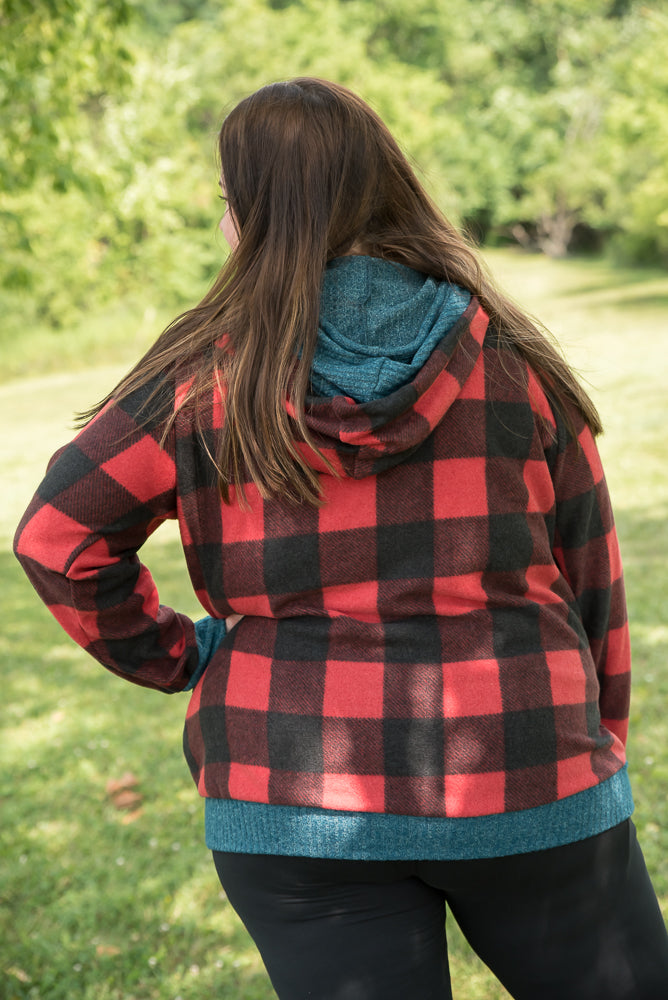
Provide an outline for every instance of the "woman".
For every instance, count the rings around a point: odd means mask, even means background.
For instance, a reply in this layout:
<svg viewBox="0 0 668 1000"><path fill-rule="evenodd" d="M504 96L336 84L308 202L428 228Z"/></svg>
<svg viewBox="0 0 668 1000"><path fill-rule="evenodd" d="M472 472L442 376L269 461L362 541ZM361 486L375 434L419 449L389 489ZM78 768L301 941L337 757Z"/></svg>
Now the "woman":
<svg viewBox="0 0 668 1000"><path fill-rule="evenodd" d="M345 88L310 78L263 87L234 108L220 129L221 188L227 207L220 226L233 250L213 288L198 306L175 321L88 420L76 440L56 456L16 535L16 553L41 596L71 636L109 669L138 684L170 692L194 687L186 720L185 754L206 807L207 840L225 891L252 935L282 998L450 998L444 923L446 902L473 947L514 997L532 1000L653 1000L668 994L668 938L629 818L633 808L625 762L629 693L629 647L620 559L606 487L593 438L601 428L594 406L547 338L484 277L473 252L427 197L382 121ZM196 624L159 602L152 579L135 554L148 535L169 516L178 519L192 584L209 617Z"/></svg>

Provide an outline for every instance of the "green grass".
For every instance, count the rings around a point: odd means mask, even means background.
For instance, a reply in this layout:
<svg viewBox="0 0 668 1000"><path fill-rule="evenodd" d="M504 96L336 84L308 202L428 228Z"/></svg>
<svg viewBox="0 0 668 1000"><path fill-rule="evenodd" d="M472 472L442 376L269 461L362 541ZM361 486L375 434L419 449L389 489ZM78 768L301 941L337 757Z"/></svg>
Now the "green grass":
<svg viewBox="0 0 668 1000"><path fill-rule="evenodd" d="M251 942L221 894L203 839L202 808L181 755L180 738L186 696L165 697L118 681L76 649L39 604L9 551L10 538L52 452L71 435L71 415L103 395L138 351L133 339L113 338L111 329L99 332L94 368L70 371L74 349L45 360L42 335L21 345L26 370L43 374L0 387L2 482L0 577L3 599L2 659L4 692L3 817L1 837L3 923L0 927L2 994L8 1000L203 1000L210 997L270 1000L273 994ZM668 701L668 448L664 429L668 421L668 277L657 273L613 270L597 262L552 262L539 258L494 251L487 256L493 269L511 293L552 328L588 381L607 428L601 442L625 560L635 666L629 760L637 807L635 820L665 915L668 911L668 725L665 718ZM149 542L144 554L158 581L163 601L198 615L174 532L166 527ZM469 950L450 921L450 949L456 1000L500 1000L507 995ZM137 816L116 810L106 794L106 782L130 770L137 776L143 801ZM90 354L82 347L76 365L90 364Z"/></svg>
<svg viewBox="0 0 668 1000"><path fill-rule="evenodd" d="M20 296L5 297L0 289L0 312L6 317L0 332L0 384L50 373L81 371L91 367L113 364L128 364L138 359L162 328L176 315L149 302L130 299L85 312L56 329L38 319L32 321L24 316Z"/></svg>

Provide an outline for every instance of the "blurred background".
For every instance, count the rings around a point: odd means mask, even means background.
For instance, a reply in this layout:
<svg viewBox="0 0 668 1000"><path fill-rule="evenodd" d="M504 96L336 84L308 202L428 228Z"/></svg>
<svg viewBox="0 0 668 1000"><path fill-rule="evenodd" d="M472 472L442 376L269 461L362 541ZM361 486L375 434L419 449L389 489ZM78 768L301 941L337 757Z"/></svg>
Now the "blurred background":
<svg viewBox="0 0 668 1000"><path fill-rule="evenodd" d="M228 252L218 227L216 134L223 116L240 98L265 83L298 75L319 75L357 90L384 117L445 214L469 232L505 290L550 327L585 380L607 428L600 442L624 557L634 657L634 680L629 757L640 840L665 914L668 904L668 391L668 0L79 0L0 0L0 568L3 755L0 773L0 997L7 1000L268 1000L274 995L253 946L220 890L203 839L202 809L179 747L186 697L165 698L112 677L68 640L36 598L10 552L12 535L52 453L72 436L72 415L101 399L176 314L200 300ZM165 525L142 551L166 603L199 618L176 534ZM472 953L451 919L448 939L456 1000L501 1000L508 995Z"/></svg>
<svg viewBox="0 0 668 1000"><path fill-rule="evenodd" d="M296 75L316 75L337 80L360 92L379 112L418 165L422 179L445 212L485 246L521 246L556 258L571 254L601 254L618 263L668 268L668 3L631 0L173 0L2 0L0 7L0 223L2 230L0 273L1 344L71 327L83 316L104 315L106 324L95 339L110 337L110 309L127 325L138 310L176 311L197 301L219 268L224 250L215 236L216 200L215 133L227 109L263 83ZM24 372L72 354L63 335L49 358L9 357L4 374Z"/></svg>

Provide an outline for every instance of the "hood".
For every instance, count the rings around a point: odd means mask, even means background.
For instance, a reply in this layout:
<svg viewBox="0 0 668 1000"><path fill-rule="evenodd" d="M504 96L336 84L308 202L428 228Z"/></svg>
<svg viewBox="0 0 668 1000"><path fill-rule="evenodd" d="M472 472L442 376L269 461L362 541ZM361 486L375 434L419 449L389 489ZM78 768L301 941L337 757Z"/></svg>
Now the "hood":
<svg viewBox="0 0 668 1000"><path fill-rule="evenodd" d="M489 319L474 296L462 315L445 333L410 380L384 395L361 402L343 392L329 397L309 396L306 402L306 423L316 445L338 474L358 478L377 474L405 460L417 450L443 418L472 372L480 355ZM326 461L303 443L299 448L310 465L319 472L329 472Z"/></svg>
<svg viewBox="0 0 668 1000"><path fill-rule="evenodd" d="M314 395L328 397L345 395L360 403L382 398L411 381L424 365L432 352L469 305L471 294L463 289L392 261L363 255L352 255L331 260L325 271L321 293L318 338L311 369L311 382Z"/></svg>

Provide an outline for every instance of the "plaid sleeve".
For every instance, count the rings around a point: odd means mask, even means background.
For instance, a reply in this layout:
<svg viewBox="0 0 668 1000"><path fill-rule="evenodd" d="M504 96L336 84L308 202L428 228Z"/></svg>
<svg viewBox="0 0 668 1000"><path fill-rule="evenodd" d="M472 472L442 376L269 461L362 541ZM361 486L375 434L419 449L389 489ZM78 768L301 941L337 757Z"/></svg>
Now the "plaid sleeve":
<svg viewBox="0 0 668 1000"><path fill-rule="evenodd" d="M600 458L593 436L587 427L583 426L576 441L567 432L558 418L558 431L553 447L552 467L556 506L554 555L573 592L576 608L583 625L596 668L600 686L599 705L602 723L625 744L627 734L630 694L631 653L621 558L609 495Z"/></svg>
<svg viewBox="0 0 668 1000"><path fill-rule="evenodd" d="M137 551L163 520L176 517L176 478L173 441L169 437L162 447L160 423L145 420L148 389L102 411L69 445L57 452L18 528L14 543L15 553L41 599L70 636L108 669L139 685L169 692L183 690L199 662L193 622L159 603L157 589L148 569L138 560Z"/></svg>

